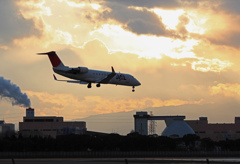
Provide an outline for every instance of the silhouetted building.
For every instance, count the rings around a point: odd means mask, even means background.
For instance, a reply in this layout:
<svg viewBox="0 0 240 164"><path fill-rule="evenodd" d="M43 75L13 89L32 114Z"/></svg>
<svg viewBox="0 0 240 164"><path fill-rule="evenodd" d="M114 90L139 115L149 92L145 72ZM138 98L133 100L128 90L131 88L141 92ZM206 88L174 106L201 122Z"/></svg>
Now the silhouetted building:
<svg viewBox="0 0 240 164"><path fill-rule="evenodd" d="M26 109L26 117L34 117L34 109L29 107L29 108Z"/></svg>
<svg viewBox="0 0 240 164"><path fill-rule="evenodd" d="M0 137L2 137L11 136L15 134L15 125L11 123L5 123L5 121L4 120L0 120Z"/></svg>
<svg viewBox="0 0 240 164"><path fill-rule="evenodd" d="M208 121L207 117L199 117L199 120L185 120L186 123L194 130L196 135L197 135L201 138L208 138L208 137L215 141L217 141L229 139L233 140L240 139L240 117L235 117L235 123L223 123L209 124Z"/></svg>
<svg viewBox="0 0 240 164"><path fill-rule="evenodd" d="M86 122L82 121L70 122L64 122L63 117L49 116L34 117L34 109L30 108L27 109L26 110L26 117L23 117L23 122L19 122L19 132L24 136L42 136L46 137L50 136L54 138L58 135L77 134L84 134L86 131Z"/></svg>
<svg viewBox="0 0 240 164"><path fill-rule="evenodd" d="M162 134L162 136L172 137L173 138L177 138L182 137L187 134L194 134L194 132L190 126L186 123L184 122L185 116L152 116L147 114L149 113L145 112L136 112L136 115L134 115L134 122L135 132L137 132L142 135L148 135L148 120L164 120L166 124L166 128L164 130Z"/></svg>

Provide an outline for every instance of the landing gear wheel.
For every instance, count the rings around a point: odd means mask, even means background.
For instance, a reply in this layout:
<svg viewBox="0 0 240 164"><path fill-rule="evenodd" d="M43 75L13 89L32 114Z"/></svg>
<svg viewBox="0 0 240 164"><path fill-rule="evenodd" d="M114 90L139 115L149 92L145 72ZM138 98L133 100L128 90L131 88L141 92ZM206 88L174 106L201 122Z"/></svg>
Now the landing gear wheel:
<svg viewBox="0 0 240 164"><path fill-rule="evenodd" d="M89 84L88 82L87 88L91 88L92 87L90 82Z"/></svg>
<svg viewBox="0 0 240 164"><path fill-rule="evenodd" d="M134 85L132 88L132 92L135 92L134 88L136 87Z"/></svg>
<svg viewBox="0 0 240 164"><path fill-rule="evenodd" d="M95 85L97 86L95 87L100 87L100 83L99 83Z"/></svg>

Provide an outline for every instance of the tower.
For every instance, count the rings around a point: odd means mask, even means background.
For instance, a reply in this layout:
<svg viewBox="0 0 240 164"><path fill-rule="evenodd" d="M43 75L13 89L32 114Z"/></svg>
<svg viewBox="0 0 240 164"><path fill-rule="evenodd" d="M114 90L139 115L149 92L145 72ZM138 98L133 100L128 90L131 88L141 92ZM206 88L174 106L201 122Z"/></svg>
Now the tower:
<svg viewBox="0 0 240 164"><path fill-rule="evenodd" d="M34 108L30 108L30 107L26 109L26 117L34 117Z"/></svg>
<svg viewBox="0 0 240 164"><path fill-rule="evenodd" d="M149 120L149 130L148 134L151 135L156 134L156 121L154 120ZM150 116L153 116L152 111L150 112Z"/></svg>
<svg viewBox="0 0 240 164"><path fill-rule="evenodd" d="M134 115L135 120L134 124L135 122L135 132L137 132L142 135L148 135L148 120L149 114L148 116L147 112L136 112L136 115Z"/></svg>

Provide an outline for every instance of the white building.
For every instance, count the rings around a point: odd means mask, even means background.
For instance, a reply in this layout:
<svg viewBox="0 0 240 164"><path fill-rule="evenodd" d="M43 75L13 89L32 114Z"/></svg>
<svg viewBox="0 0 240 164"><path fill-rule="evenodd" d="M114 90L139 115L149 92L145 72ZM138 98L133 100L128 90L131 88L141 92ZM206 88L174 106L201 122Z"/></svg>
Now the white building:
<svg viewBox="0 0 240 164"><path fill-rule="evenodd" d="M148 135L148 120L164 120L166 124L166 128L164 130L162 134L162 136L172 137L177 138L182 137L187 134L195 134L195 133L189 125L184 121L185 117L186 116L151 116L146 112L136 112L136 115L134 115L134 120L135 132L137 132L142 135Z"/></svg>

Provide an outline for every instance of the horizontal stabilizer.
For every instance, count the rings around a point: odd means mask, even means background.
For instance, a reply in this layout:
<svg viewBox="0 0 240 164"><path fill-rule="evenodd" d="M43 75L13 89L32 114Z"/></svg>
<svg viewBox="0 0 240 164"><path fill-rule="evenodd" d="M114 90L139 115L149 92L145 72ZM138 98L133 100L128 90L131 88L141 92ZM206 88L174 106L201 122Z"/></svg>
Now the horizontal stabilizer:
<svg viewBox="0 0 240 164"><path fill-rule="evenodd" d="M79 81L74 80L76 81L72 80L74 81L66 80L58 80L54 74L53 73L54 80L59 81L61 81L71 83L85 84L88 84L88 82L82 81L79 80Z"/></svg>
<svg viewBox="0 0 240 164"><path fill-rule="evenodd" d="M53 55L57 53L54 51L49 51L51 52L39 53L36 54L40 55Z"/></svg>
<svg viewBox="0 0 240 164"><path fill-rule="evenodd" d="M55 51L49 51L51 52L39 53L36 54L40 55L48 55L48 56L53 67L58 67L59 66L63 67L64 65L60 59L57 55Z"/></svg>

